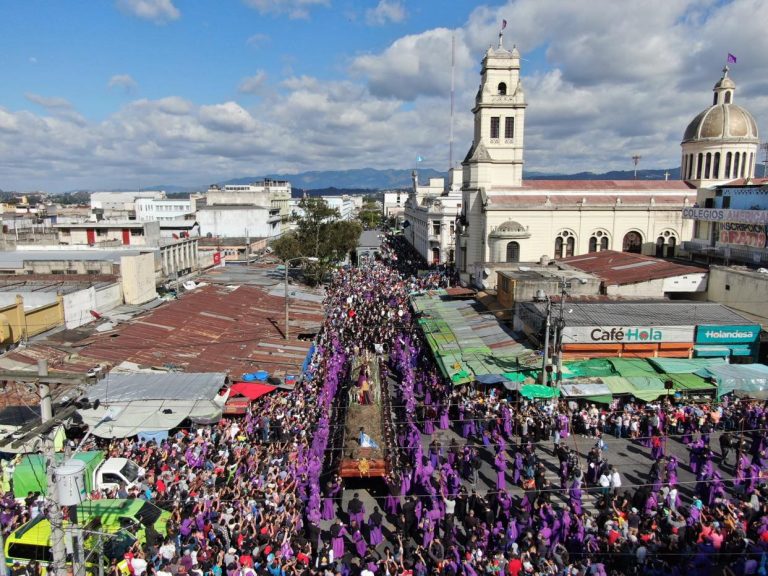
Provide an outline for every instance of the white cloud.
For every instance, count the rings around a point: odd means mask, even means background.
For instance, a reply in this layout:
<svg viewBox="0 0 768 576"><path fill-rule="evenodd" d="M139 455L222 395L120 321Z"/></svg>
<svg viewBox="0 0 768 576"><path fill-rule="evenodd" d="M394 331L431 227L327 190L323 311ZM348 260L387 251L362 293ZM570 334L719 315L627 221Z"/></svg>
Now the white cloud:
<svg viewBox="0 0 768 576"><path fill-rule="evenodd" d="M134 78L128 74L119 74L117 75L113 75L108 82L107 86L111 89L117 88L122 90L126 93L132 93L138 86L138 85Z"/></svg>
<svg viewBox="0 0 768 576"><path fill-rule="evenodd" d="M263 71L259 71L254 75L243 79L239 85L238 90L240 93L257 94L261 92L266 78L266 73Z"/></svg>
<svg viewBox="0 0 768 576"><path fill-rule="evenodd" d="M156 24L163 24L180 18L181 14L179 10L175 7L172 0L117 0L117 5L122 11L142 19L148 20Z"/></svg>
<svg viewBox="0 0 768 576"><path fill-rule="evenodd" d="M246 4L254 8L263 14L285 14L294 19L305 19L309 18L310 10L315 7L326 7L330 5L330 0L245 0Z"/></svg>
<svg viewBox="0 0 768 576"><path fill-rule="evenodd" d="M179 96L131 101L102 121L85 121L65 99L29 94L30 111L0 107L0 188L63 190L82 187L117 187L136 184L137 174L147 183L205 184L232 176L333 169L411 167L417 154L426 158L425 167L444 169L448 164L450 66L452 29L433 29L397 39L381 51L349 58L347 79L339 80L293 75L281 81L275 72L268 80L280 89L268 91L261 73L242 80L241 87L261 89L260 98L198 104ZM500 7L478 7L456 32L456 73L454 162L463 158L471 142L473 126L471 110L480 80L480 62L489 44L496 43L501 18L508 19L503 45L517 44L522 54L522 76L527 100L525 166L527 170L572 172L588 170L632 169L631 154L642 154L641 167L669 168L679 163L680 139L687 123L711 102L711 92L728 51L740 57L730 73L737 85L736 102L750 110L764 129L768 120L768 60L768 37L762 30L768 3L752 0L702 4L693 0L648 0L648 4L599 0L573 5L556 0L517 0Z"/></svg>
<svg viewBox="0 0 768 576"><path fill-rule="evenodd" d="M366 13L366 22L370 25L382 26L388 23L395 23L402 22L406 17L406 11L400 0L380 0L375 8L369 9Z"/></svg>
<svg viewBox="0 0 768 576"><path fill-rule="evenodd" d="M269 42L270 36L266 34L262 33L257 33L252 35L246 40L246 44L254 48L260 48Z"/></svg>

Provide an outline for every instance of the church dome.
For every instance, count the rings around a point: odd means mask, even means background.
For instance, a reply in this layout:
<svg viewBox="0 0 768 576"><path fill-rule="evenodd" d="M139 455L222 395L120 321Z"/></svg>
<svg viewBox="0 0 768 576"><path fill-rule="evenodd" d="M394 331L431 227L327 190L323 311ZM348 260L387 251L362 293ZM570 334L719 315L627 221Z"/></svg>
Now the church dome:
<svg viewBox="0 0 768 576"><path fill-rule="evenodd" d="M490 236L496 238L508 239L513 238L529 238L531 234L528 228L515 221L508 220L492 230Z"/></svg>
<svg viewBox="0 0 768 576"><path fill-rule="evenodd" d="M723 103L714 105L698 114L689 124L684 133L683 142L689 142L705 140L728 140L733 139L758 141L758 133L757 124L753 116L745 109L733 103Z"/></svg>
<svg viewBox="0 0 768 576"><path fill-rule="evenodd" d="M723 75L715 85L713 89L715 94L713 105L701 112L690 122L685 131L682 142L683 144L691 142L732 141L741 141L758 142L758 130L756 121L747 110L733 103L736 85L728 75L728 67L723 68Z"/></svg>
<svg viewBox="0 0 768 576"><path fill-rule="evenodd" d="M496 230L503 233L508 232L524 232L528 230L517 222L509 220L500 225Z"/></svg>

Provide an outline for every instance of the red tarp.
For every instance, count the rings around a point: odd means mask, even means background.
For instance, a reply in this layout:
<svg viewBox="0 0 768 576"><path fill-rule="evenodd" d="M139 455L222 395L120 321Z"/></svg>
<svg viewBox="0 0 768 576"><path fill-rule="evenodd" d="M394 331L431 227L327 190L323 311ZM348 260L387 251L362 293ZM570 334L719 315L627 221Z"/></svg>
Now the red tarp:
<svg viewBox="0 0 768 576"><path fill-rule="evenodd" d="M231 396L238 395L244 396L252 401L275 390L276 386L259 383L245 382L237 382L231 386Z"/></svg>

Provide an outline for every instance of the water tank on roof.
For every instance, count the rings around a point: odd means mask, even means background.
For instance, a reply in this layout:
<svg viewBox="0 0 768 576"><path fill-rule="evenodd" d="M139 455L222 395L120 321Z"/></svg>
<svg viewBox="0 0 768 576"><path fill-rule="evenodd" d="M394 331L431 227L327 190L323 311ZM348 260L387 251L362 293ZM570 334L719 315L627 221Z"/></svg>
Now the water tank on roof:
<svg viewBox="0 0 768 576"><path fill-rule="evenodd" d="M65 506L70 506L79 504L87 499L87 493L85 485L85 471L86 463L80 460L72 459L59 466L55 469L56 487L58 491L58 500L60 505Z"/></svg>

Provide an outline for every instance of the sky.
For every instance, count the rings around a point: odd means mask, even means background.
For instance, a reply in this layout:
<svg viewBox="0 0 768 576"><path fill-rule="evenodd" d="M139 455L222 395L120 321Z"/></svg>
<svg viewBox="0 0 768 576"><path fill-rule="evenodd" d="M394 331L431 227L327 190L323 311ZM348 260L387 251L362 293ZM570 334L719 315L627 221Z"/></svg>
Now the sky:
<svg viewBox="0 0 768 576"><path fill-rule="evenodd" d="M0 0L0 190L30 191L137 189L159 185L202 186L236 177L361 168L407 169L417 166L445 171L449 166L452 39L455 44L454 166L462 160L472 142L472 105L480 80L480 63L487 46L496 44L502 20L506 20L504 47L517 46L521 53L522 80L526 97L525 170L562 173L632 169L632 155L641 155L640 168L669 168L680 165L680 137L691 118L709 105L728 52L738 57L729 74L737 86L735 101L753 113L763 135L768 128L768 35L768 3L764 0L506 0L101 0Z"/></svg>

